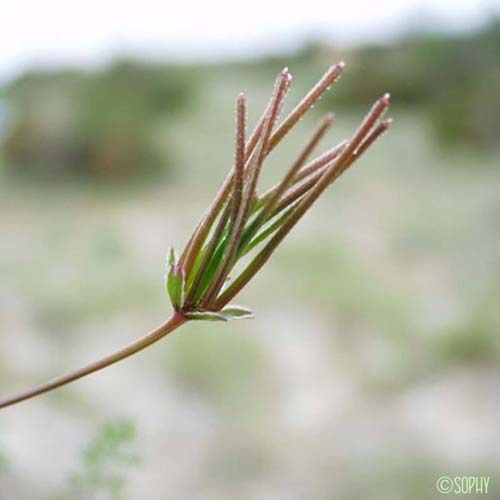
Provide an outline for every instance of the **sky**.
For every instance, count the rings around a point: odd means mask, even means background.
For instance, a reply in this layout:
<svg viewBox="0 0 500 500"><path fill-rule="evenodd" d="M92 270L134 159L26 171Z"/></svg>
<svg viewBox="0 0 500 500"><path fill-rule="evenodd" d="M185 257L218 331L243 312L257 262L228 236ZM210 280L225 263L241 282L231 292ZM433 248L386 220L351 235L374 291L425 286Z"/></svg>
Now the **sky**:
<svg viewBox="0 0 500 500"><path fill-rule="evenodd" d="M0 12L0 80L6 80L32 66L85 65L98 65L120 54L159 59L192 60L221 60L229 58L241 58L293 50L310 40L323 40L345 45L390 39L411 28L424 24L445 26L448 30L473 30L494 13L500 16L500 0L351 0L347 1L325 0L290 1L252 0L245 2L234 0L207 0L198 2L175 0L129 2L122 0L2 0Z"/></svg>

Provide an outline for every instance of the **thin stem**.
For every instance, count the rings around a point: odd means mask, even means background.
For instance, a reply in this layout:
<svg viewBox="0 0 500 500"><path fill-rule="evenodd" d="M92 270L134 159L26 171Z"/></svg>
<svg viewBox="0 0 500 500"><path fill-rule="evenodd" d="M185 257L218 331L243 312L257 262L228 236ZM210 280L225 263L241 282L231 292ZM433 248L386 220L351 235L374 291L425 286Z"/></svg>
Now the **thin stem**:
<svg viewBox="0 0 500 500"><path fill-rule="evenodd" d="M276 207L270 214L269 219L275 216L311 189L323 175L328 167L325 167L325 162L320 158L323 161L314 162L300 171L296 179L300 179L309 175L313 172L317 172L305 182L296 188L290 191L287 195ZM392 123L392 119L389 118L380 122L377 126L373 128L355 151L351 155L350 160L345 168L350 166L379 138L384 134ZM344 141L334 149L336 154L330 155L334 160L346 146L349 141ZM319 167L324 167L319 171Z"/></svg>
<svg viewBox="0 0 500 500"><path fill-rule="evenodd" d="M299 103L285 119L270 138L268 147L263 156L270 153L302 117L308 111L339 77L343 71L345 66L344 62L340 62L329 69L320 80ZM180 258L180 264L185 270L187 277L191 271L194 261L227 197L230 191L233 180L233 171L231 171L226 178L218 193L193 234ZM246 160L250 157L256 146L260 136L269 107L268 105L248 142L246 154ZM286 91L291 84L289 79Z"/></svg>
<svg viewBox="0 0 500 500"><path fill-rule="evenodd" d="M269 151L272 151L294 126L304 115L320 98L338 78L343 72L345 65L343 61L329 68L329 69L318 82L298 104L290 113L276 130L270 140L269 147Z"/></svg>
<svg viewBox="0 0 500 500"><path fill-rule="evenodd" d="M189 320L175 312L169 319L147 334L134 342L110 355L103 358L80 369L54 379L49 382L7 398L0 400L0 409L13 405L50 391L70 383L118 362L141 351L164 337Z"/></svg>
<svg viewBox="0 0 500 500"><path fill-rule="evenodd" d="M246 105L246 100L244 95L240 94L237 103L237 114L236 137L234 186L232 204L232 214L231 218L234 225L236 224L242 201L245 161L245 147L246 125L246 114L247 110Z"/></svg>
<svg viewBox="0 0 500 500"><path fill-rule="evenodd" d="M199 289L206 271L213 256L231 213L233 227L236 222L241 202L243 186L243 177L245 162L246 109L246 98L242 93L238 97L236 110L237 116L236 135L235 158L234 166L232 173L234 180L233 198L232 203L227 205L221 217L203 258L202 262L193 283L188 292L186 303L188 309L195 304L196 299L202 291Z"/></svg>
<svg viewBox="0 0 500 500"><path fill-rule="evenodd" d="M302 167L308 159L314 150L326 133L333 123L335 119L334 113L327 113L323 118L316 129L311 138L303 149L295 163L298 165L297 169Z"/></svg>
<svg viewBox="0 0 500 500"><path fill-rule="evenodd" d="M291 77L286 67L280 74L277 79L274 91L262 132L261 138L256 150L254 152L248 168L244 173L248 175L248 186L243 197L237 219L234 223L229 241L222 264L213 280L212 284L206 294L201 303L202 307L207 307L217 295L225 280L233 264L242 234L250 209L255 192L257 183L265 155L265 151L272 133L272 129L278 117L279 112L283 104L286 93L290 86Z"/></svg>
<svg viewBox="0 0 500 500"><path fill-rule="evenodd" d="M236 140L234 170L234 183L233 196L231 205L226 208L226 212L228 215L231 208L231 221L228 248L227 252L230 252L232 242L235 238L238 231L242 208L243 185L245 164L245 141L246 119L246 99L241 93L237 102L237 115ZM201 301L203 306L212 292L213 284L207 292L206 296ZM220 269L214 278L214 282L217 282L219 274L224 271L225 264L222 264L222 271ZM219 240L219 234L216 239ZM215 238L211 241L216 241Z"/></svg>
<svg viewBox="0 0 500 500"><path fill-rule="evenodd" d="M369 147L387 131L389 127L392 123L392 118L389 118L382 121L374 128L372 130L365 139L356 150L353 154L353 156L358 157L362 155Z"/></svg>
<svg viewBox="0 0 500 500"><path fill-rule="evenodd" d="M272 191L265 201L263 205L262 209L246 230L240 244L240 251L244 246L254 236L261 226L268 218L281 196L285 192L295 179L298 172L333 122L334 118L332 114L327 114L323 119L317 129L296 160L288 170L282 180Z"/></svg>
<svg viewBox="0 0 500 500"><path fill-rule="evenodd" d="M268 113L265 119L260 140L260 147L254 150L254 158L249 163L246 173L249 183L248 189L252 196L255 188L263 161L267 154L269 143L273 129L283 105L286 94L290 87L291 77L286 67L277 77L274 90L268 109Z"/></svg>
<svg viewBox="0 0 500 500"><path fill-rule="evenodd" d="M315 160L311 161L308 165L304 166L298 173L294 179L294 184L302 180L326 165L339 156L339 155L347 145L349 141L346 139L319 157Z"/></svg>
<svg viewBox="0 0 500 500"><path fill-rule="evenodd" d="M198 270L196 271L196 275L192 284L189 288L185 302L185 308L188 309L195 305L196 300L202 291L200 288L211 260L215 252L230 216L231 210L228 204L223 211L215 230L212 235L205 252Z"/></svg>
<svg viewBox="0 0 500 500"><path fill-rule="evenodd" d="M209 232L214 222L229 194L232 187L234 172L232 168L220 188L210 206L202 217L201 221L199 222L180 257L179 264L183 266L187 275L191 272L195 259ZM248 160L254 151L260 138L269 106L265 110L254 129L246 145L245 154L245 160Z"/></svg>
<svg viewBox="0 0 500 500"><path fill-rule="evenodd" d="M239 256L242 257L248 253L259 244L278 229L292 214L295 209L297 204L290 207L273 222L271 223L251 240L244 248L240 248L241 252Z"/></svg>
<svg viewBox="0 0 500 500"><path fill-rule="evenodd" d="M273 210L269 213L268 218L269 219L275 216L290 205L301 197L306 193L319 181L326 171L329 164L325 165L322 169L318 171L303 183L288 192L284 198L275 206Z"/></svg>
<svg viewBox="0 0 500 500"><path fill-rule="evenodd" d="M230 192L234 178L234 169L231 169L210 206L204 215L187 244L180 258L180 263L186 271L187 276L190 272L197 254L204 242L214 222ZM272 96L270 101L262 114L249 139L245 149L245 161L248 161L252 155L261 137L265 122L272 104ZM286 72L289 76L286 83L286 91L290 89L291 78L286 67L282 73Z"/></svg>
<svg viewBox="0 0 500 500"><path fill-rule="evenodd" d="M221 308L235 296L253 277L267 261L281 242L327 187L352 164L351 159L352 155L370 132L376 122L389 106L389 95L387 94L376 102L352 138L349 144L343 151L339 157L330 164L323 175L301 201L292 215L278 230L266 245L248 265L238 277L219 297L214 303L214 307Z"/></svg>
<svg viewBox="0 0 500 500"><path fill-rule="evenodd" d="M344 140L333 148L327 151L303 167L296 175L293 180L292 185L296 184L313 173L324 167L337 157L346 146L349 141ZM274 194L279 187L279 183L260 196L256 203L255 210L256 210L263 206Z"/></svg>

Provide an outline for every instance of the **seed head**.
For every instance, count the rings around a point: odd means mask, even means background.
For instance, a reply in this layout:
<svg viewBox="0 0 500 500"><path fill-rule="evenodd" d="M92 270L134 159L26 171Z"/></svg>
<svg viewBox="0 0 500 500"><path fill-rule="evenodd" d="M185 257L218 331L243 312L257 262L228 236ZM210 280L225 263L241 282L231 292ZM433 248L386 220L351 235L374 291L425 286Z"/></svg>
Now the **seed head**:
<svg viewBox="0 0 500 500"><path fill-rule="evenodd" d="M380 120L389 105L390 95L386 93L375 103L353 135L306 164L309 157L334 121L332 112L325 115L318 127L295 161L286 171L282 180L262 195L258 195L258 181L267 156L342 74L345 64L340 62L329 69L281 123L277 122L293 78L286 67L278 74L270 102L247 141L246 136L246 99L243 93L238 96L236 106L236 133L235 162L213 202L193 233L179 259L173 259L171 252L167 285L174 309L188 319L226 320L252 317L248 309L228 304L257 273L289 232L326 189L333 182L359 158L390 126L392 119ZM246 267L235 277L231 276L239 259L260 248Z"/></svg>

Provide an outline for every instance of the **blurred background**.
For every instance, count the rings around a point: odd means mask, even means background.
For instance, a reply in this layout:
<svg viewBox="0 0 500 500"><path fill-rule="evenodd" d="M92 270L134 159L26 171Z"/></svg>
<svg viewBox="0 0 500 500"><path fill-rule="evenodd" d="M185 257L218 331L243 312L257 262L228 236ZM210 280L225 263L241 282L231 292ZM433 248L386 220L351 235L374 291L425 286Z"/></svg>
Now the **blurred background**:
<svg viewBox="0 0 500 500"><path fill-rule="evenodd" d="M224 177L233 157L234 100L241 90L248 94L251 124L261 114L277 72L287 65L294 76L287 111L334 61L346 60L346 73L272 156L264 184L287 167L324 112L333 110L338 118L321 149L349 136L373 101L387 91L392 93L394 128L322 198L237 301L253 308L256 320L226 324L190 324L140 355L58 391L0 413L0 500L93 500L104 499L191 500L408 499L439 498L434 484L441 475L491 475L489 498L500 498L500 222L500 1L381 0L374 2L275 4L257 0L245 6L227 2L161 4L147 0L133 6L114 1L54 2L20 1L3 6L0 59L0 391L3 396L44 381L123 346L163 320L170 311L163 283L165 255L170 243L180 250Z"/></svg>

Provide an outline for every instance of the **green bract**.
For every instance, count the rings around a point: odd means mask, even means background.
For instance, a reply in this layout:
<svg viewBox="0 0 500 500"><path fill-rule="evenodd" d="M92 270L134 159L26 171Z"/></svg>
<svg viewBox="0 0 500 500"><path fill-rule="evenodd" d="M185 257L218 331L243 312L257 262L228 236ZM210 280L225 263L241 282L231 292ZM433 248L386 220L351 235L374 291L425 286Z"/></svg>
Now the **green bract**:
<svg viewBox="0 0 500 500"><path fill-rule="evenodd" d="M229 305L217 312L211 311L200 311L186 312L185 315L188 319L198 320L221 321L225 321L254 318L251 309L236 305Z"/></svg>
<svg viewBox="0 0 500 500"><path fill-rule="evenodd" d="M176 311L181 309L184 301L185 279L185 274L182 268L176 265L176 258L174 249L171 247L169 251L167 262L168 269L167 274L166 283L167 289L172 305Z"/></svg>

